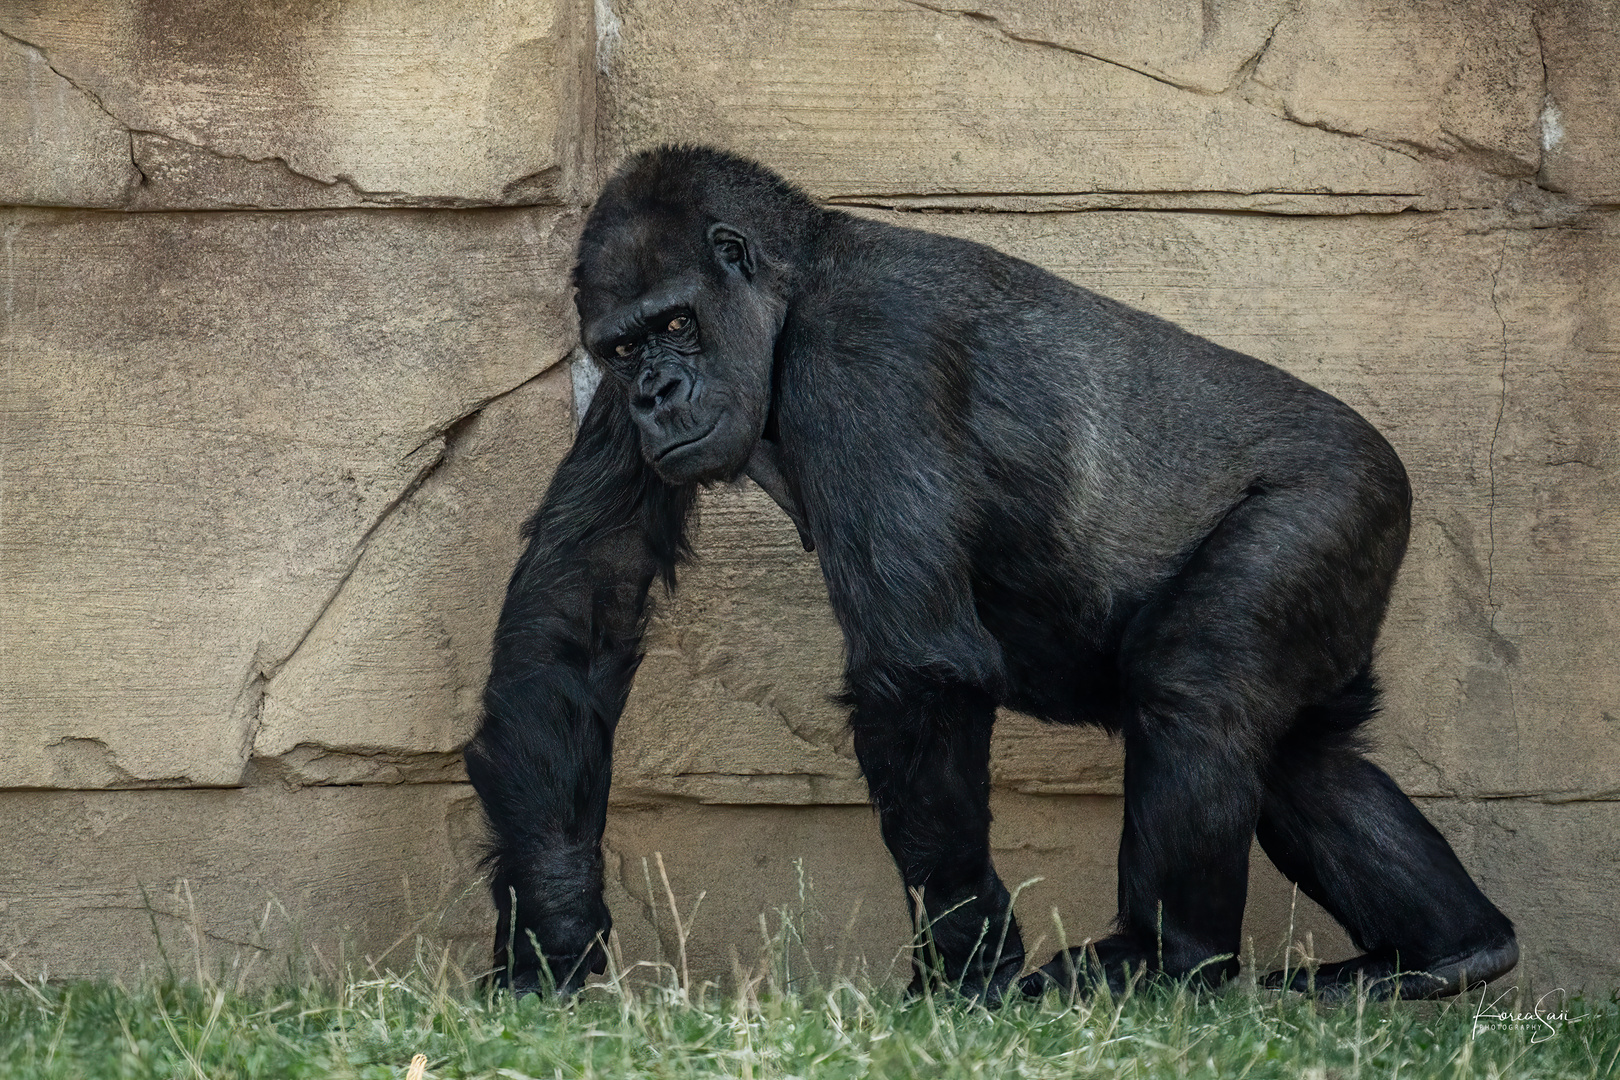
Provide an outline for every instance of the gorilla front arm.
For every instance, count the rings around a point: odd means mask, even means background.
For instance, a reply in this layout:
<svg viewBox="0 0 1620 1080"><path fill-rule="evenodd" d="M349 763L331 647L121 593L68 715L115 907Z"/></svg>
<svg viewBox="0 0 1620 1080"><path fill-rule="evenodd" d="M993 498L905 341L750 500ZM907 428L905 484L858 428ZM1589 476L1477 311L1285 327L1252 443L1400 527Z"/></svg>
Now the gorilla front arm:
<svg viewBox="0 0 1620 1080"><path fill-rule="evenodd" d="M484 695L484 722L464 753L469 774L493 830L493 846L487 858L498 917L495 963L512 989L536 989L548 972L560 989L575 989L606 961L602 947L612 921L602 898L602 842L610 780L612 739L638 663L648 590L657 577L672 585L676 566L686 552L684 527L694 496L693 486L669 486L642 459L626 408L624 387L605 379L537 512L525 528L529 544L513 573L495 636L491 673Z"/></svg>

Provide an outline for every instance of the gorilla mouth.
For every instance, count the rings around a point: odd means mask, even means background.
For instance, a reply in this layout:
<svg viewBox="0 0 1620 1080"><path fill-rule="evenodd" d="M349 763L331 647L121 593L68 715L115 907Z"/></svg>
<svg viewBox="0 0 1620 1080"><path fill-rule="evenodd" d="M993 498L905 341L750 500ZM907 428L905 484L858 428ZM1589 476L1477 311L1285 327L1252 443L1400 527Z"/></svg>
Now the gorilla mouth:
<svg viewBox="0 0 1620 1080"><path fill-rule="evenodd" d="M702 441L714 432L719 425L718 417L708 428L693 436L672 444L657 452L654 458L655 463L661 463L675 452L692 446Z"/></svg>

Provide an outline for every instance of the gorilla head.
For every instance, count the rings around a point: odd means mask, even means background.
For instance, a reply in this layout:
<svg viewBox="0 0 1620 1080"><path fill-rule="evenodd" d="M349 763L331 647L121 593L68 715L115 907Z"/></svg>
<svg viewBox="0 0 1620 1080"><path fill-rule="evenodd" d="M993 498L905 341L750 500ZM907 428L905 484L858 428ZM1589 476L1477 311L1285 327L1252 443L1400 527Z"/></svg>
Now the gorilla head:
<svg viewBox="0 0 1620 1080"><path fill-rule="evenodd" d="M796 237L820 211L780 179L748 162L731 161L727 183L692 183L695 173L681 151L635 157L605 188L586 225L574 278L583 345L610 375L625 385L643 456L667 483L733 479L743 471L763 432L770 404L774 346L787 312L788 271Z"/></svg>

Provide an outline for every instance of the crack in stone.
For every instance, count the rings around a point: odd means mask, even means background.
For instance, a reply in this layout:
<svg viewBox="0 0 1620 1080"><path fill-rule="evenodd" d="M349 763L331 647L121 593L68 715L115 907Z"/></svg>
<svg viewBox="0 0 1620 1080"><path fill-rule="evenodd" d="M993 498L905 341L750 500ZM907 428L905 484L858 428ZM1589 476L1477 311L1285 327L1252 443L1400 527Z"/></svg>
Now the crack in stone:
<svg viewBox="0 0 1620 1080"><path fill-rule="evenodd" d="M275 164L295 178L328 187L344 186L361 198L409 197L405 192L373 192L360 188L348 176L340 175L329 181L300 171L279 154L258 158L224 153L206 145L165 133L135 127L112 111L98 94L79 83L56 67L43 47L0 29L0 36L36 53L48 69L89 100L107 117L124 130L129 139L129 154L132 165L141 178L139 186L149 183L149 177L142 165L137 150L136 137L164 140L204 152L218 159L257 165Z"/></svg>
<svg viewBox="0 0 1620 1080"><path fill-rule="evenodd" d="M408 199L419 205L428 200L407 192L362 189L348 174L335 174L331 180L298 170L284 155L273 154L258 158L242 154L231 154L199 142L171 134L148 129L128 128L132 136L139 136L144 139L159 140L202 152L218 160L259 166L266 165L274 166L296 180L315 184L327 189L344 188L358 199L377 200L385 203ZM490 205L483 201L474 205ZM449 200L458 203L467 200Z"/></svg>
<svg viewBox="0 0 1620 1080"><path fill-rule="evenodd" d="M144 186L149 180L137 157L135 146L135 133L126 122L112 112L98 94L82 85L55 66L46 50L40 46L0 28L0 36L36 54L47 69L89 101L105 116L124 130L128 141L128 152L131 164L140 179L133 186L137 187Z"/></svg>
<svg viewBox="0 0 1620 1080"><path fill-rule="evenodd" d="M1223 92L1224 95L1237 96L1238 89L1250 81L1272 44L1276 34L1283 22L1300 10L1297 0L1283 12L1270 28L1263 42L1253 55L1239 65L1234 76Z"/></svg>
<svg viewBox="0 0 1620 1080"><path fill-rule="evenodd" d="M1290 123L1367 143L1419 162L1430 160L1445 162L1459 161L1488 176L1522 182L1540 188L1535 167L1505 150L1482 143L1444 127L1440 129L1448 145L1434 145L1399 136L1384 136L1334 126L1323 120L1306 120L1295 112L1292 105L1284 101L1280 112L1266 111ZM1243 96L1242 99L1258 108L1265 107ZM1563 194L1551 188L1542 188L1555 194Z"/></svg>
<svg viewBox="0 0 1620 1080"><path fill-rule="evenodd" d="M1437 147L1404 138L1379 136L1367 132L1337 127L1325 121L1302 119L1287 101L1282 101L1280 111L1241 92L1272 44L1279 28L1298 8L1293 5L1278 18L1255 53L1240 64L1226 87L1217 90L1179 81L1158 70L1045 39L1021 35L1010 30L994 15L974 10L945 7L920 0L904 0L908 5L948 17L955 16L981 23L1007 39L1022 44L1051 49L1114 66L1170 87L1202 97L1229 97L1242 102L1270 116L1300 126L1367 143L1417 161L1432 158L1447 161L1460 156L1459 151L1467 151L1467 162L1485 174L1523 180L1526 172L1521 167L1505 172L1493 164L1506 152L1480 145L1449 131L1444 133L1457 144L1450 147ZM1516 165L1524 164L1508 155Z"/></svg>
<svg viewBox="0 0 1620 1080"><path fill-rule="evenodd" d="M1424 144L1410 143L1426 153L1447 160L1461 158L1480 171L1492 176L1535 183L1540 162L1529 162L1500 147L1494 147L1441 125L1440 132L1455 145L1445 148L1429 147Z"/></svg>
<svg viewBox="0 0 1620 1080"><path fill-rule="evenodd" d="M260 676L264 681L263 694L268 693L270 683L298 653L333 606L358 568L366 552L369 542L377 532L427 481L448 459L450 442L447 437L430 460L422 466L402 490L376 516L354 545L342 574L306 628L291 648L282 657L260 667Z"/></svg>
<svg viewBox="0 0 1620 1080"><path fill-rule="evenodd" d="M1281 112L1270 113L1280 119L1299 126L1322 131L1342 137L1364 142L1420 162L1427 156L1441 156L1432 148L1403 139L1384 139L1365 132L1335 127L1324 120L1307 120L1300 117L1289 103L1283 102ZM1258 103L1249 102L1259 107Z"/></svg>
<svg viewBox="0 0 1620 1080"><path fill-rule="evenodd" d="M562 166L552 165L516 178L503 185L498 205L533 205L534 201L526 196L535 192L542 192L555 183L562 174Z"/></svg>
<svg viewBox="0 0 1620 1080"><path fill-rule="evenodd" d="M296 656L332 609L361 564L372 538L427 482L449 460L456 444L488 405L517 392L534 383L559 363L559 359L514 386L482 399L470 409L436 428L400 460L405 461L427 449L435 441L439 442L430 460L423 464L409 482L374 518L355 543L341 575L292 647L281 657L267 660L255 655L243 693L253 695L241 753L244 768L239 783L244 783L256 760L253 750L262 722L264 707L274 680Z"/></svg>
<svg viewBox="0 0 1620 1080"><path fill-rule="evenodd" d="M1190 189L1155 188L1129 189L1098 188L1086 190L1062 191L955 191L948 195L919 191L848 193L829 196L823 201L832 205L848 199L956 198L983 198L1018 197L1059 199L1088 197L1099 195L1139 196L1274 195L1346 198L1357 197L1420 197L1422 192L1353 191L1349 192L1328 192L1310 189L1270 188L1212 188Z"/></svg>
<svg viewBox="0 0 1620 1080"><path fill-rule="evenodd" d="M1417 191L1331 192L1282 189L1238 190L1216 188L1197 190L1137 190L1107 189L1067 192L956 192L944 193L898 192L846 193L824 198L825 205L911 213L948 214L1009 213L1028 215L1109 212L1238 214L1274 217L1339 218L1357 216L1385 216L1408 212L1495 209L1494 203L1435 205L1432 196Z"/></svg>
<svg viewBox="0 0 1620 1080"><path fill-rule="evenodd" d="M131 186L137 189L151 185L151 177L141 157L152 148L140 145L144 142L164 142L200 152L220 161L276 168L293 180L317 185L324 189L346 191L354 201L384 207L396 206L458 209L557 204L556 198L542 198L548 185L562 172L560 166L549 166L505 183L500 198L494 200L449 196L433 196L395 190L374 190L361 187L352 176L339 172L328 179L299 170L285 155L275 154L259 157L224 152L206 144L170 133L136 127L113 112L99 95L58 69L44 48L0 28L0 36L34 52L48 69L96 106L99 111L126 132L130 162L139 179ZM228 209L259 209L255 203L231 204Z"/></svg>
<svg viewBox="0 0 1620 1080"><path fill-rule="evenodd" d="M262 643L249 665L247 680L237 700L250 698L239 751L242 768L237 781L239 786L246 785L254 760L253 750L263 723L264 708L274 680L296 656L330 611L357 570L364 556L369 541L381 527L429 478L447 460L447 443L440 446L432 459L421 467L400 493L383 508L354 545L339 578L291 648L278 658L264 659Z"/></svg>
<svg viewBox="0 0 1620 1080"><path fill-rule="evenodd" d="M560 166L550 166L506 182L498 199L482 199L459 196L435 196L397 190L374 190L361 187L350 174L339 173L327 178L300 171L283 155L275 154L259 157L224 152L208 145L172 134L145 129L130 129L132 135L151 142L165 142L200 152L220 161L275 168L296 181L314 184L328 191L342 189L356 202L380 208L478 209L560 204L555 198L543 198L545 189L561 172ZM261 209L256 203L229 204L225 209ZM312 209L333 209L338 207L324 206Z"/></svg>
<svg viewBox="0 0 1620 1080"><path fill-rule="evenodd" d="M105 115L127 131L130 131L129 125L109 110L98 94L83 86L56 67L43 47L0 28L0 36L34 52L50 71L91 101Z"/></svg>
<svg viewBox="0 0 1620 1080"><path fill-rule="evenodd" d="M1440 796L1416 796L1424 798L1447 798L1461 803L1520 801L1538 802L1547 805L1563 805L1573 803L1603 803L1620 801L1620 788L1591 791L1560 792L1518 791L1463 793Z"/></svg>
<svg viewBox="0 0 1620 1080"><path fill-rule="evenodd" d="M117 754L103 738L71 735L58 738L46 744L46 749L60 751L53 763L66 782L40 785L26 784L0 787L0 791L100 791L192 788L217 786L210 784L200 784L186 773L162 777L139 777L117 762Z"/></svg>
<svg viewBox="0 0 1620 1080"><path fill-rule="evenodd" d="M238 783L243 784L254 759L253 749L263 722L263 712L273 681L296 656L330 611L359 567L372 537L427 481L447 461L450 444L447 438L437 449L432 459L423 465L397 496L380 511L356 542L337 581L291 648L280 657L266 660L262 655L262 645L250 663L247 679L239 698L246 696L253 700L248 707L240 754L243 764Z"/></svg>
<svg viewBox="0 0 1620 1080"><path fill-rule="evenodd" d="M1500 392L1496 416L1488 449L1488 547L1486 561L1486 602L1489 610L1488 629L1492 645L1492 655L1499 661L1508 693L1510 718L1514 726L1516 751L1521 743L1521 730L1517 713L1516 690L1512 670L1513 646L1496 628L1497 616L1502 605L1496 601L1494 591L1494 558L1496 551L1495 522L1498 497L1495 461L1497 444L1505 414L1508 392L1507 371L1509 359L1508 326L1500 307L1498 287L1500 275L1505 266L1508 244L1508 234L1504 232L1498 264L1492 274L1491 303L1500 324L1502 357L1499 374ZM1497 646L1498 641L1507 645L1506 656Z"/></svg>
<svg viewBox="0 0 1620 1080"><path fill-rule="evenodd" d="M402 457L401 461L408 460L436 439L444 439L446 451L487 407L533 385L574 354L571 350L543 366L539 371L515 385L480 399L460 414L430 429L427 435Z"/></svg>
<svg viewBox="0 0 1620 1080"><path fill-rule="evenodd" d="M1056 50L1120 68L1176 89L1204 96L1219 96L1213 92L1201 87L1177 82L1161 72L1053 41L1016 34L1005 26L997 16L974 10L950 8L927 3L922 0L904 0L911 6L947 17L956 16L983 24L1007 39L1017 43Z"/></svg>
<svg viewBox="0 0 1620 1080"><path fill-rule="evenodd" d="M391 785L407 783L465 783L461 751L403 750L357 745L335 745L318 741L302 741L283 753L274 755L256 754L251 758L250 773L243 783L256 785L277 780L291 788Z"/></svg>
<svg viewBox="0 0 1620 1080"><path fill-rule="evenodd" d="M1496 617L1499 607L1494 598L1494 557L1496 549L1495 522L1497 499L1497 487L1495 463L1496 450L1507 401L1508 327L1500 308L1498 290L1500 274L1505 265L1507 250L1507 236L1504 232L1498 264L1492 273L1491 302L1500 325L1502 355L1499 374L1500 390L1496 415L1488 448L1487 466L1488 472L1488 547L1486 561L1486 602L1489 609L1489 628L1492 635L1496 634Z"/></svg>
<svg viewBox="0 0 1620 1080"><path fill-rule="evenodd" d="M1421 763L1433 772L1436 785L1443 797L1455 797L1456 789L1447 779L1445 772L1438 764L1425 755L1415 743L1407 742L1405 748Z"/></svg>

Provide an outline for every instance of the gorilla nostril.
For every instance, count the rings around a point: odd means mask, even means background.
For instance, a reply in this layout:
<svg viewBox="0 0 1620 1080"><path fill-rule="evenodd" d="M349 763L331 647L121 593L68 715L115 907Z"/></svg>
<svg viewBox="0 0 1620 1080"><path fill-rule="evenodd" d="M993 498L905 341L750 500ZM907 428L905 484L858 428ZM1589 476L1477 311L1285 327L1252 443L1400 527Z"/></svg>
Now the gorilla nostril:
<svg viewBox="0 0 1620 1080"><path fill-rule="evenodd" d="M677 377L671 377L653 394L655 404L661 405L678 391L682 385L682 380Z"/></svg>
<svg viewBox="0 0 1620 1080"><path fill-rule="evenodd" d="M634 403L641 411L650 411L661 407L672 399L683 396L687 389L688 383L683 374L677 371L659 370L649 370L640 378Z"/></svg>

